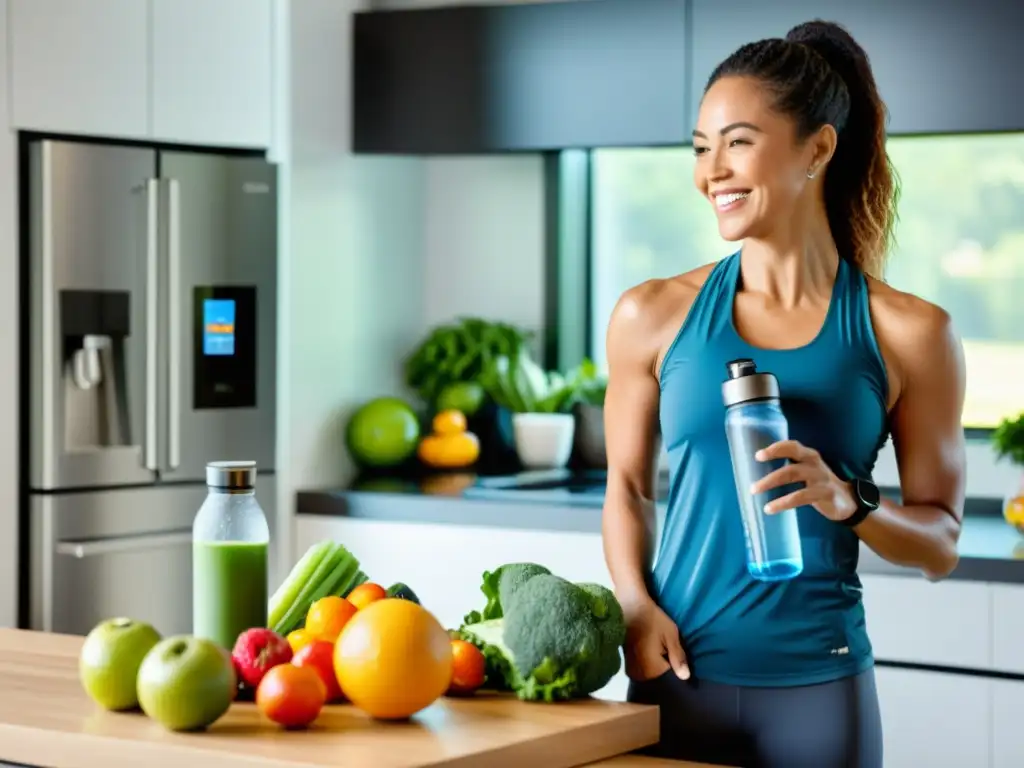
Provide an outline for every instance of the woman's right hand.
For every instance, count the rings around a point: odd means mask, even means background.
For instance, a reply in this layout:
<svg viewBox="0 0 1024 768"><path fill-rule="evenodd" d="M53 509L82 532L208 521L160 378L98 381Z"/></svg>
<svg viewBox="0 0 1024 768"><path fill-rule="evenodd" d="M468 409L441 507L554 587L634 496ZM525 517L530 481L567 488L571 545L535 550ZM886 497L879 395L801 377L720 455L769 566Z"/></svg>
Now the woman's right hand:
<svg viewBox="0 0 1024 768"><path fill-rule="evenodd" d="M645 681L659 677L671 669L681 679L689 679L690 671L682 646L678 627L653 600L646 600L641 604L626 611L625 663L627 676L634 681Z"/></svg>

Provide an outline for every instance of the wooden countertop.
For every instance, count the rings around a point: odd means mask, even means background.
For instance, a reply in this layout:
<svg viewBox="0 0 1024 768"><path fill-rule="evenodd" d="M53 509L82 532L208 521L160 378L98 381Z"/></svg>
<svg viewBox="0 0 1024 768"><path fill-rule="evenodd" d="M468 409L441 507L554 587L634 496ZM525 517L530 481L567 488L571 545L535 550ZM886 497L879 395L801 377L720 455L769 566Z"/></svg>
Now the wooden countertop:
<svg viewBox="0 0 1024 768"><path fill-rule="evenodd" d="M591 764L622 754L618 762L600 763L608 768L654 767L663 762L625 754L658 740L657 708L625 703L593 700L548 705L519 702L506 696L481 696L468 699L441 699L406 723L379 723L349 705L328 706L308 731L285 731L264 719L251 703L238 703L205 733L193 734L170 733L140 713L108 713L98 708L82 691L77 677L77 657L82 637L0 629L0 760L52 768L108 768L112 765L150 765L158 768L215 766L219 768L312 768L342 765L352 768L418 768L423 767L562 768Z"/></svg>

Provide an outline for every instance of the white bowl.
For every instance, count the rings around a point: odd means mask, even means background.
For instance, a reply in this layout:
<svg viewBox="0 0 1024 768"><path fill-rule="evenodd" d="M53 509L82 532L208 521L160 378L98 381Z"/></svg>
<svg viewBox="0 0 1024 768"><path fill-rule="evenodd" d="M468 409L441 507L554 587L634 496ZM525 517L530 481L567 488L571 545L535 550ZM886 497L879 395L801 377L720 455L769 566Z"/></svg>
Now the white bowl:
<svg viewBox="0 0 1024 768"><path fill-rule="evenodd" d="M513 432L516 451L521 462L527 469L544 469L563 468L567 464L572 452L575 427L575 418L573 414L563 413L515 413L512 417Z"/></svg>

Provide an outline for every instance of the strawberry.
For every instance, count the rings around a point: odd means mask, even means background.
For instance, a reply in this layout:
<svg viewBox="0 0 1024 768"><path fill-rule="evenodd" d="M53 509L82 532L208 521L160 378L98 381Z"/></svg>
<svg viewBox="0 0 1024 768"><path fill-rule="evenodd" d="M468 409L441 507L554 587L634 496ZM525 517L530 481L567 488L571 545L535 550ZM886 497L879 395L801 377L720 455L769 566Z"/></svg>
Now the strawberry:
<svg viewBox="0 0 1024 768"><path fill-rule="evenodd" d="M287 640L279 634L267 628L252 628L244 632L238 637L232 653L232 660L241 681L248 687L256 689L266 673L275 666L291 662L294 653Z"/></svg>

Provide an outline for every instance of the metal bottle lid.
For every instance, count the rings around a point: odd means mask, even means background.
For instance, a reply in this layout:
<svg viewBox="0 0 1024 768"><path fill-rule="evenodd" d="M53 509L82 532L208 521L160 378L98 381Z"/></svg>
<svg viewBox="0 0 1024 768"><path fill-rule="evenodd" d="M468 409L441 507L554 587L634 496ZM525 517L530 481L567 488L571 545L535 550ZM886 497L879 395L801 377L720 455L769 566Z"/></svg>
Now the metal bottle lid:
<svg viewBox="0 0 1024 768"><path fill-rule="evenodd" d="M256 461L216 461L207 463L206 468L206 482L208 487L213 488L232 490L249 490L254 488L256 476Z"/></svg>
<svg viewBox="0 0 1024 768"><path fill-rule="evenodd" d="M730 361L726 365L729 376L722 384L723 399L727 407L752 400L778 399L780 395L779 385L775 376L770 373L758 373L754 361L747 358L742 358Z"/></svg>

